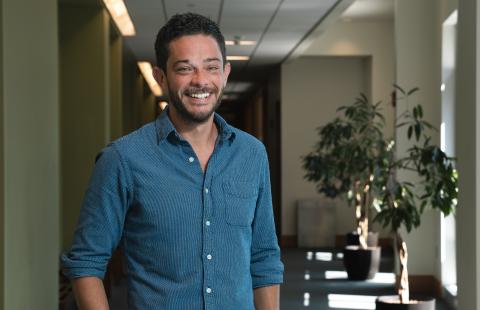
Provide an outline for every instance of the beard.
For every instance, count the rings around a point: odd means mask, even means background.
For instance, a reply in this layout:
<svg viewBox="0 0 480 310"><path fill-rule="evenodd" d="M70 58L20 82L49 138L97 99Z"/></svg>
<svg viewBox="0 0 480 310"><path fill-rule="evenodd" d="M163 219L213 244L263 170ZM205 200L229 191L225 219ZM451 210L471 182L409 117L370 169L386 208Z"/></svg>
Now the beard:
<svg viewBox="0 0 480 310"><path fill-rule="evenodd" d="M169 102L175 109L183 120L189 123L201 124L207 122L215 111L217 110L221 103L221 99L223 94L223 88L220 90L217 101L213 104L210 110L203 112L199 112L195 113L188 110L185 105L182 101L177 92L173 91L168 86L169 92ZM210 93L212 97L215 92L216 94L216 89L206 88L191 88L187 91L191 92L200 91L206 91Z"/></svg>

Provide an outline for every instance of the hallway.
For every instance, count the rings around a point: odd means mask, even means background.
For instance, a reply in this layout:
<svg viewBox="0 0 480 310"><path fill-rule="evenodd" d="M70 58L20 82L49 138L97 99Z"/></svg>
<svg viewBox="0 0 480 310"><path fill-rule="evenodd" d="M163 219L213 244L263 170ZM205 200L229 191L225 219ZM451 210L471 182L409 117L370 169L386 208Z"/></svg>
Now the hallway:
<svg viewBox="0 0 480 310"><path fill-rule="evenodd" d="M391 252L384 251L381 264L380 271L374 279L365 282L361 281L347 281L340 252L335 249L322 249L317 251L293 248L282 249L282 259L285 265L284 283L281 287L281 310L313 309L336 309L340 310L363 309L375 309L375 297L381 295L390 295L395 294L393 267L393 257ZM110 307L114 310L127 310L126 298L127 294L126 282L124 277L119 284L113 287ZM452 310L449 306L442 300L436 300L436 310ZM70 304L67 310L73 310L77 308Z"/></svg>

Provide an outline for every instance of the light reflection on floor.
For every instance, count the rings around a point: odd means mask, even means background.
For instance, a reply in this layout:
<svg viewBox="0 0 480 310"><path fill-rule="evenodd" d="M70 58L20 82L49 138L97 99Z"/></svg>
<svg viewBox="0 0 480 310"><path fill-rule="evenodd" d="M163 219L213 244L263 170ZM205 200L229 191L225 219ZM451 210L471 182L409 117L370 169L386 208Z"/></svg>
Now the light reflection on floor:
<svg viewBox="0 0 480 310"><path fill-rule="evenodd" d="M373 283L390 284L394 284L396 279L395 274L393 273L388 273L378 272L373 279L368 280L365 282ZM334 271L329 270L325 271L325 279L347 279L348 277L347 272L345 271Z"/></svg>
<svg viewBox="0 0 480 310"><path fill-rule="evenodd" d="M337 294L328 294L328 304L329 308L355 309L375 309L375 301L378 296L364 295L359 295Z"/></svg>
<svg viewBox="0 0 480 310"><path fill-rule="evenodd" d="M308 307L310 304L310 294L309 292L305 292L304 295L304 299L303 303L304 307Z"/></svg>
<svg viewBox="0 0 480 310"><path fill-rule="evenodd" d="M331 252L324 252L316 251L318 252L307 251L306 254L306 259L310 261L314 259L313 258L315 255L315 260L320 261L332 261L333 257L333 253ZM337 257L338 259L338 254L342 254L341 253L337 253Z"/></svg>

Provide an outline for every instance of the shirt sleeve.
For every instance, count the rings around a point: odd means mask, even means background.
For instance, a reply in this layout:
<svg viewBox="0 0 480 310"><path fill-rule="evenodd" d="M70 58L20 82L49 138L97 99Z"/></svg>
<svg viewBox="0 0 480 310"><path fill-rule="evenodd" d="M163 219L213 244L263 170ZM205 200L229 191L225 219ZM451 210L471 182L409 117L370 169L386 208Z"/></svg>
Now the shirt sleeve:
<svg viewBox="0 0 480 310"><path fill-rule="evenodd" d="M107 265L113 251L117 246L122 234L125 216L129 205L130 189L126 164L122 162L120 155L114 145L110 145L98 155L90 182L85 194L83 203L70 251L62 255L60 259L66 276L71 279L88 276L95 276L103 279Z"/></svg>
<svg viewBox="0 0 480 310"><path fill-rule="evenodd" d="M283 283L283 276L284 266L280 259L280 250L275 231L271 193L270 178L267 155L263 148L262 159L262 170L259 193L254 219L252 225L251 269L252 281L253 288L257 288L267 286L279 284Z"/></svg>

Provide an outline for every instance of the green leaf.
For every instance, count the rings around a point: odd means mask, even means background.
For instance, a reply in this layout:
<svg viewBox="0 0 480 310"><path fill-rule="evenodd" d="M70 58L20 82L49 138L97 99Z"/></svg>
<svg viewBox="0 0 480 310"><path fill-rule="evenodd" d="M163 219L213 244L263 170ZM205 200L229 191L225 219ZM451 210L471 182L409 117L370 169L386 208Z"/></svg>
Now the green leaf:
<svg viewBox="0 0 480 310"><path fill-rule="evenodd" d="M408 130L407 135L408 139L412 139L411 138L413 131L413 127L410 125L408 128Z"/></svg>
<svg viewBox="0 0 480 310"><path fill-rule="evenodd" d="M419 103L418 107L417 105L418 111L420 118L423 118L423 108Z"/></svg>
<svg viewBox="0 0 480 310"><path fill-rule="evenodd" d="M409 96L410 95L418 91L420 89L417 87L414 88L408 91L407 95Z"/></svg>
<svg viewBox="0 0 480 310"><path fill-rule="evenodd" d="M418 141L420 138L421 132L421 128L419 123L417 123L416 125L415 123L414 129L415 127L415 132L416 140Z"/></svg>
<svg viewBox="0 0 480 310"><path fill-rule="evenodd" d="M404 90L403 91L403 87L402 89L399 85L396 84L393 84L394 88L398 90L399 91L404 95L406 94Z"/></svg>

